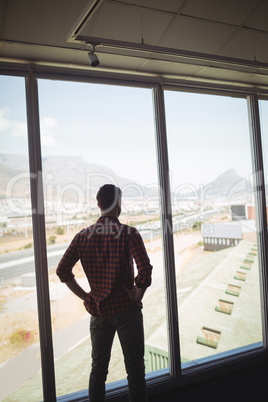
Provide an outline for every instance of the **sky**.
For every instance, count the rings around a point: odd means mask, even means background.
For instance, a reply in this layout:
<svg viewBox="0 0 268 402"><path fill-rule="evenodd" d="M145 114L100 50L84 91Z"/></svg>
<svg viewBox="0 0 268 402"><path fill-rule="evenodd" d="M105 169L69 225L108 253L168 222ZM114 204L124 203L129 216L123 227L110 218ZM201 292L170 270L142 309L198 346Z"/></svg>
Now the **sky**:
<svg viewBox="0 0 268 402"><path fill-rule="evenodd" d="M118 86L67 82L47 80L38 80L42 151L42 156L53 155L70 155L81 156L85 161L108 167L118 175L145 185L157 184L157 174L152 94L150 89L131 88ZM246 100L227 97L169 91L165 91L165 97L170 175L173 190L184 182L196 186L208 183L232 167L243 177L249 178L251 167L250 142ZM25 87L24 78L0 76L0 153L27 154ZM262 116L264 131L268 133L267 102L262 102Z"/></svg>

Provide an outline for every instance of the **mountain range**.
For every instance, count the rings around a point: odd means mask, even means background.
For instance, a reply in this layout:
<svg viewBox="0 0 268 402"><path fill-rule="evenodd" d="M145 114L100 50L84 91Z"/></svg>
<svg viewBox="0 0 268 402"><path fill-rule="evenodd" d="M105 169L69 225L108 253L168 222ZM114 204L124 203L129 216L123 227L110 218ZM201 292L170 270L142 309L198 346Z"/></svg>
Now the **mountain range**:
<svg viewBox="0 0 268 402"><path fill-rule="evenodd" d="M154 191L146 188L128 179L118 175L112 170L106 167L86 162L82 157L76 156L67 156L62 155L58 156L47 156L42 158L43 180L45 196L50 191L51 185L60 186L65 192L65 199L71 199L75 196L71 189L79 188L85 191L89 191L95 193L104 183L113 183L122 188L128 185L127 196L137 196L137 191L134 187L139 187L145 195L154 195ZM0 198L4 197L6 193L6 187L17 175L18 179L12 187L12 197L30 196L30 191L29 180L27 176L29 169L29 163L26 155L0 154ZM26 177L21 178L23 172Z"/></svg>
<svg viewBox="0 0 268 402"><path fill-rule="evenodd" d="M140 187L145 195L155 195L154 191L141 186L126 178L117 175L110 169L106 167L86 162L82 157L76 156L47 156L42 158L43 175L43 179L45 195L51 185L60 186L62 188L71 184L79 187L84 190L86 189L92 191L92 193L96 192L99 187L108 182L113 182L121 187L133 184ZM232 193L249 193L251 190L251 185L249 181L239 176L235 169L229 169L220 175L213 181L209 183L205 186L206 196L219 196ZM27 173L29 169L27 155L0 154L0 198L5 197L7 184L15 177L23 173ZM18 176L20 178L12 188L12 197L30 196L29 179ZM127 191L127 196L137 196L137 192L134 188ZM70 199L74 196L71 192L66 191L65 197Z"/></svg>

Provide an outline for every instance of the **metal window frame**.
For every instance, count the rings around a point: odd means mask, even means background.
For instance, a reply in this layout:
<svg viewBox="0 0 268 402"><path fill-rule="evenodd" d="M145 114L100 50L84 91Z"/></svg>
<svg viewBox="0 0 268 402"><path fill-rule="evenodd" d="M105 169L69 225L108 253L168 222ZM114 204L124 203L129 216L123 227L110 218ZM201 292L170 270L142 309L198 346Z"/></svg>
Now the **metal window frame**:
<svg viewBox="0 0 268 402"><path fill-rule="evenodd" d="M36 288L38 307L39 328L42 375L43 393L44 401L48 401L52 402L56 400L54 365L51 321L49 291L46 241L45 224L44 202L43 191L42 171L41 150L39 115L37 80L32 74L25 78L26 92L28 138L29 162L32 211L33 236L34 244L34 253L36 280Z"/></svg>
<svg viewBox="0 0 268 402"><path fill-rule="evenodd" d="M249 95L257 95L259 99L268 100L268 90L262 87L254 87L250 84L225 81L211 81L207 79L200 79L193 77L187 77L183 76L175 77L162 77L164 76L149 73L148 74L135 72L135 74L130 72L89 70L85 68L71 68L68 66L57 66L28 63L19 63L4 61L0 62L0 74L4 75L21 76L25 77L31 74L38 78L68 81L117 85L146 88L152 88L161 86L165 89L177 91L200 93L217 95L238 97L245 98Z"/></svg>
<svg viewBox="0 0 268 402"><path fill-rule="evenodd" d="M174 249L172 223L172 211L171 200L169 163L167 141L164 96L163 87L161 86L153 89L154 111L156 142L156 147L158 159L158 172L160 188L161 210L161 220L163 244L165 279L167 306L167 312L169 329L168 333L169 343L169 355L170 375L175 379L181 376L179 337L178 309L177 304L176 279Z"/></svg>
<svg viewBox="0 0 268 402"><path fill-rule="evenodd" d="M266 349L268 345L268 317L267 313L268 309L268 277L267 273L268 261L268 244L267 221L266 199L265 188L264 168L263 161L262 142L260 122L259 103L258 97L255 94L247 97L250 133L252 160L254 187L254 191L256 211L257 242L259 251L258 255L260 276L260 291L262 307L262 319L263 339L263 343Z"/></svg>
<svg viewBox="0 0 268 402"><path fill-rule="evenodd" d="M251 129L251 143L254 172L261 172L260 186L256 196L256 206L258 225L262 229L259 233L261 279L261 294L263 305L263 333L264 345L253 345L218 355L213 359L204 359L197 364L193 362L188 369L181 372L180 361L179 336L176 289L174 279L175 270L174 261L174 249L172 233L163 232L165 269L166 276L167 303L169 327L170 374L165 370L147 374L148 394L153 395L210 378L234 370L268 360L267 341L268 336L267 313L267 260L267 234L261 224L266 221L265 192L263 170L261 135L259 121L258 99L268 99L268 96L257 88L242 88L228 87L222 83L214 85L203 83L187 83L176 80L167 82L161 77L127 75L118 73L106 72L94 73L83 70L64 68L56 68L52 66L39 66L26 64L0 63L0 74L4 75L21 76L26 78L27 120L28 126L29 158L31 177L31 187L32 207L38 209L40 214L33 214L33 222L39 322L40 330L40 344L42 360L44 402L56 402L53 350L50 314L49 292L47 266L45 224L43 197L40 136L37 79L40 78L79 82L119 85L152 89L153 94L159 177L161 187L162 223L164 229L166 224L172 229L167 142L166 135L165 110L163 89L227 96L235 96L248 99L248 110ZM127 390L123 380L120 384L108 384L107 400L124 400ZM87 401L86 391L80 391L59 398L58 400L79 401Z"/></svg>

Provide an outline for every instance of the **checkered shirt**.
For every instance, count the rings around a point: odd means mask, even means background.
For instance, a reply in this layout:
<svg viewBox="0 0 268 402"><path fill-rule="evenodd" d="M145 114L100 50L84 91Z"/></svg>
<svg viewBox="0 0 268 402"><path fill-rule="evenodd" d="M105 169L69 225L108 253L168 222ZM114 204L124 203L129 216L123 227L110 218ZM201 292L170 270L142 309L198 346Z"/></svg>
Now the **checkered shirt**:
<svg viewBox="0 0 268 402"><path fill-rule="evenodd" d="M152 267L140 234L135 228L127 225L121 224L117 218L104 216L99 218L96 223L84 229L75 236L62 258L57 268L56 272L62 282L67 282L74 278L72 270L77 261L80 260L89 283L91 290L88 297L84 303L85 307L90 314L97 317L106 317L126 310L130 305L135 303L131 301L129 297L123 288L123 285L132 290L134 284L139 288L145 288L151 285L151 275ZM134 279L134 272L133 259L135 260L137 271L137 275ZM142 308L142 303L137 304Z"/></svg>

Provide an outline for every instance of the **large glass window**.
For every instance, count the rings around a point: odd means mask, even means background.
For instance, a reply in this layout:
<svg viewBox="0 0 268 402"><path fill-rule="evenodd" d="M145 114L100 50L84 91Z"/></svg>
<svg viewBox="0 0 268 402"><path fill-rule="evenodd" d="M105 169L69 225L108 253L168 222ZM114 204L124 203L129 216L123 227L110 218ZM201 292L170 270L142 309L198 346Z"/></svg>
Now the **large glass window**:
<svg viewBox="0 0 268 402"><path fill-rule="evenodd" d="M181 358L182 362L193 361L249 345L262 342L262 333L258 257L253 189L249 131L246 100L224 97L182 93L166 91L165 96L172 195L172 205L179 314Z"/></svg>
<svg viewBox="0 0 268 402"><path fill-rule="evenodd" d="M266 186L267 186L268 175L268 159L267 161L268 155L268 134L267 136L268 130L268 102L263 100L259 101L260 117L261 128L262 134L262 144L263 156L264 174ZM268 212L268 194L267 187L266 188L266 196L267 214Z"/></svg>
<svg viewBox="0 0 268 402"><path fill-rule="evenodd" d="M1 150L0 157L0 318L1 322L0 349L0 374L1 380L0 399L6 401L22 400L35 401L35 391L42 400L42 386L40 378L35 382L35 376L40 370L39 332L38 327L33 242L29 171L24 80L23 78L6 77L0 76L0 146ZM34 389L29 389L25 384L30 377L34 383Z"/></svg>
<svg viewBox="0 0 268 402"><path fill-rule="evenodd" d="M39 80L39 96L43 173L46 220L46 230L49 272L51 307L56 376L57 396L81 390L87 389L91 360L89 333L89 316L84 307L82 301L74 296L55 274L55 268L68 245L77 232L95 222L99 216L99 210L96 203L96 192L103 183L113 183L121 187L123 192L121 222L137 227L143 238L153 266L153 284L146 292L144 299L144 315L146 354L146 371L150 372L168 366L168 357L165 297L163 282L162 251L154 129L151 91L146 89L138 89L100 85ZM113 348L107 384L126 378L123 358L119 342L116 336ZM76 278L84 288L90 290L79 262L74 269Z"/></svg>
<svg viewBox="0 0 268 402"><path fill-rule="evenodd" d="M56 276L55 269L67 246L78 231L96 221L99 215L95 197L98 189L103 183L114 183L123 189L121 222L137 227L143 237L153 268L153 283L144 296L145 356L147 374L169 366L164 278L163 271L161 226L151 91L147 89L39 80L39 97L48 269L56 378L57 397L87 388L91 361L89 330L89 316L83 305ZM246 101L242 99L166 91L165 96L176 272L177 295L179 308L179 334L182 367L186 368L190 362L200 363L205 358L216 358L224 352L234 353L247 345L262 345L262 330L255 202L253 187L250 144ZM1 380L0 399L6 402L18 400L36 401L43 399L41 374L34 263L25 103L24 78L0 77L0 300L1 335L0 340L0 368ZM120 343L115 337L107 384L126 378ZM264 168L266 163L267 101L260 101L263 136ZM77 262L74 272L79 283L89 290L81 265ZM20 376L13 376L19 370Z"/></svg>

